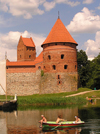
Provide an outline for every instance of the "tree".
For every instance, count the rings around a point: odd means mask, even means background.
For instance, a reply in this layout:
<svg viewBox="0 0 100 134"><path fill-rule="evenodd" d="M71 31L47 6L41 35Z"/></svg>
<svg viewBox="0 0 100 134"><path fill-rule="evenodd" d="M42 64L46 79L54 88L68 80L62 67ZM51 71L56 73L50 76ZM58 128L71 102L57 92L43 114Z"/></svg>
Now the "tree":
<svg viewBox="0 0 100 134"><path fill-rule="evenodd" d="M90 61L88 61L88 58L85 52L86 51L81 50L79 51L77 51L77 57L78 67L79 81L79 86L84 87L86 87L86 83L87 83L90 77L90 70L89 72Z"/></svg>

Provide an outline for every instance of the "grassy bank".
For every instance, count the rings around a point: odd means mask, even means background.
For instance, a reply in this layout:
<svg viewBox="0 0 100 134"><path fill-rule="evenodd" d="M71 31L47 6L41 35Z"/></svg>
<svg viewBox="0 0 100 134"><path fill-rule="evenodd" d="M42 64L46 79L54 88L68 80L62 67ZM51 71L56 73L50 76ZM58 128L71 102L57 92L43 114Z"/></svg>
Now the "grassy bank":
<svg viewBox="0 0 100 134"><path fill-rule="evenodd" d="M18 105L21 106L31 105L34 106L46 106L50 105L48 106L52 105L50 106L57 105L55 106L60 105L76 105L85 104L86 102L86 97L89 96L87 97L91 97L95 96L100 97L100 91L94 91L86 94L70 97L65 97L65 96L74 94L86 91L91 91L91 89L83 88L79 88L78 91L68 92L64 93L50 94L44 94L40 95L38 94L27 96L18 96ZM0 99L4 99L4 96L0 96ZM8 99L12 98L10 97L12 96L8 96Z"/></svg>

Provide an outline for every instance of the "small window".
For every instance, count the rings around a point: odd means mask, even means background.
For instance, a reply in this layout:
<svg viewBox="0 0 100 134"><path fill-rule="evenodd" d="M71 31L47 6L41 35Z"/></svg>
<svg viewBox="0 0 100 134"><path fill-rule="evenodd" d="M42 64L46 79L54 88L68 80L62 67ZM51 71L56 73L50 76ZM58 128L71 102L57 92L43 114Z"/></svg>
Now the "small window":
<svg viewBox="0 0 100 134"><path fill-rule="evenodd" d="M38 69L41 69L41 66L39 66Z"/></svg>
<svg viewBox="0 0 100 134"><path fill-rule="evenodd" d="M21 59L21 54L20 57Z"/></svg>
<svg viewBox="0 0 100 134"><path fill-rule="evenodd" d="M62 44L65 45L65 43Z"/></svg>
<svg viewBox="0 0 100 134"><path fill-rule="evenodd" d="M51 56L49 54L48 57L49 61L51 58Z"/></svg>
<svg viewBox="0 0 100 134"><path fill-rule="evenodd" d="M31 55L29 55L29 58L31 58Z"/></svg>
<svg viewBox="0 0 100 134"><path fill-rule="evenodd" d="M54 70L56 70L56 66L54 65L52 66Z"/></svg>
<svg viewBox="0 0 100 134"><path fill-rule="evenodd" d="M76 70L76 66L75 64L75 68Z"/></svg>
<svg viewBox="0 0 100 134"><path fill-rule="evenodd" d="M57 45L57 43L54 44Z"/></svg>
<svg viewBox="0 0 100 134"><path fill-rule="evenodd" d="M63 82L59 80L57 83L57 85L61 85L62 83Z"/></svg>
<svg viewBox="0 0 100 134"><path fill-rule="evenodd" d="M60 75L58 75L58 79L60 79Z"/></svg>
<svg viewBox="0 0 100 134"><path fill-rule="evenodd" d="M61 59L64 59L64 54L62 54L61 57Z"/></svg>
<svg viewBox="0 0 100 134"><path fill-rule="evenodd" d="M8 69L8 67L5 68Z"/></svg>
<svg viewBox="0 0 100 134"><path fill-rule="evenodd" d="M64 69L67 69L67 65L64 65Z"/></svg>
<svg viewBox="0 0 100 134"><path fill-rule="evenodd" d="M45 69L45 66L44 67Z"/></svg>

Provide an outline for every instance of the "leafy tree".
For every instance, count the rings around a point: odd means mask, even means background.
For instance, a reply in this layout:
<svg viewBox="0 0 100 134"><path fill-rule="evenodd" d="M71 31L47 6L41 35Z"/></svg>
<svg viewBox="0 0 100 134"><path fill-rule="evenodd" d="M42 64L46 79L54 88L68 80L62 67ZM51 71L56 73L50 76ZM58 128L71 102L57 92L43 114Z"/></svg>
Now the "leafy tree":
<svg viewBox="0 0 100 134"><path fill-rule="evenodd" d="M77 57L78 67L79 81L79 86L84 87L86 87L86 83L87 83L90 77L91 72L89 68L90 68L90 66L91 62L87 60L89 59L88 58L85 51L81 50L79 51L77 51Z"/></svg>
<svg viewBox="0 0 100 134"><path fill-rule="evenodd" d="M100 52L99 55L92 60L91 64L92 68L91 72L91 76L88 82L87 83L87 87L94 89L95 88L100 89Z"/></svg>

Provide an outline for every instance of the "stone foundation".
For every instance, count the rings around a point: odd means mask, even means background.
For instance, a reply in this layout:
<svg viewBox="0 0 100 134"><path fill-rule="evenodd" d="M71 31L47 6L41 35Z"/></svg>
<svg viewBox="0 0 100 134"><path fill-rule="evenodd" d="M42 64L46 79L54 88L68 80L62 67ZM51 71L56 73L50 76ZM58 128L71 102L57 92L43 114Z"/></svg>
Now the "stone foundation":
<svg viewBox="0 0 100 134"><path fill-rule="evenodd" d="M40 91L39 90L40 94L56 93L67 92L73 91L77 91L78 79L78 74L76 73L45 73L41 80L41 82L40 86L41 84Z"/></svg>
<svg viewBox="0 0 100 134"><path fill-rule="evenodd" d="M7 73L7 93L8 95L12 95L17 94L19 96L21 95L22 96L36 94L40 93L39 92L39 86L41 75L41 70L37 70L36 73Z"/></svg>
<svg viewBox="0 0 100 134"><path fill-rule="evenodd" d="M7 73L7 95L12 95L17 94L18 96L22 96L36 94L42 94L55 93L68 92L73 91L77 91L78 75L77 73L60 73L62 72L58 73L45 73L44 76L41 76L41 70L37 70L36 73Z"/></svg>

